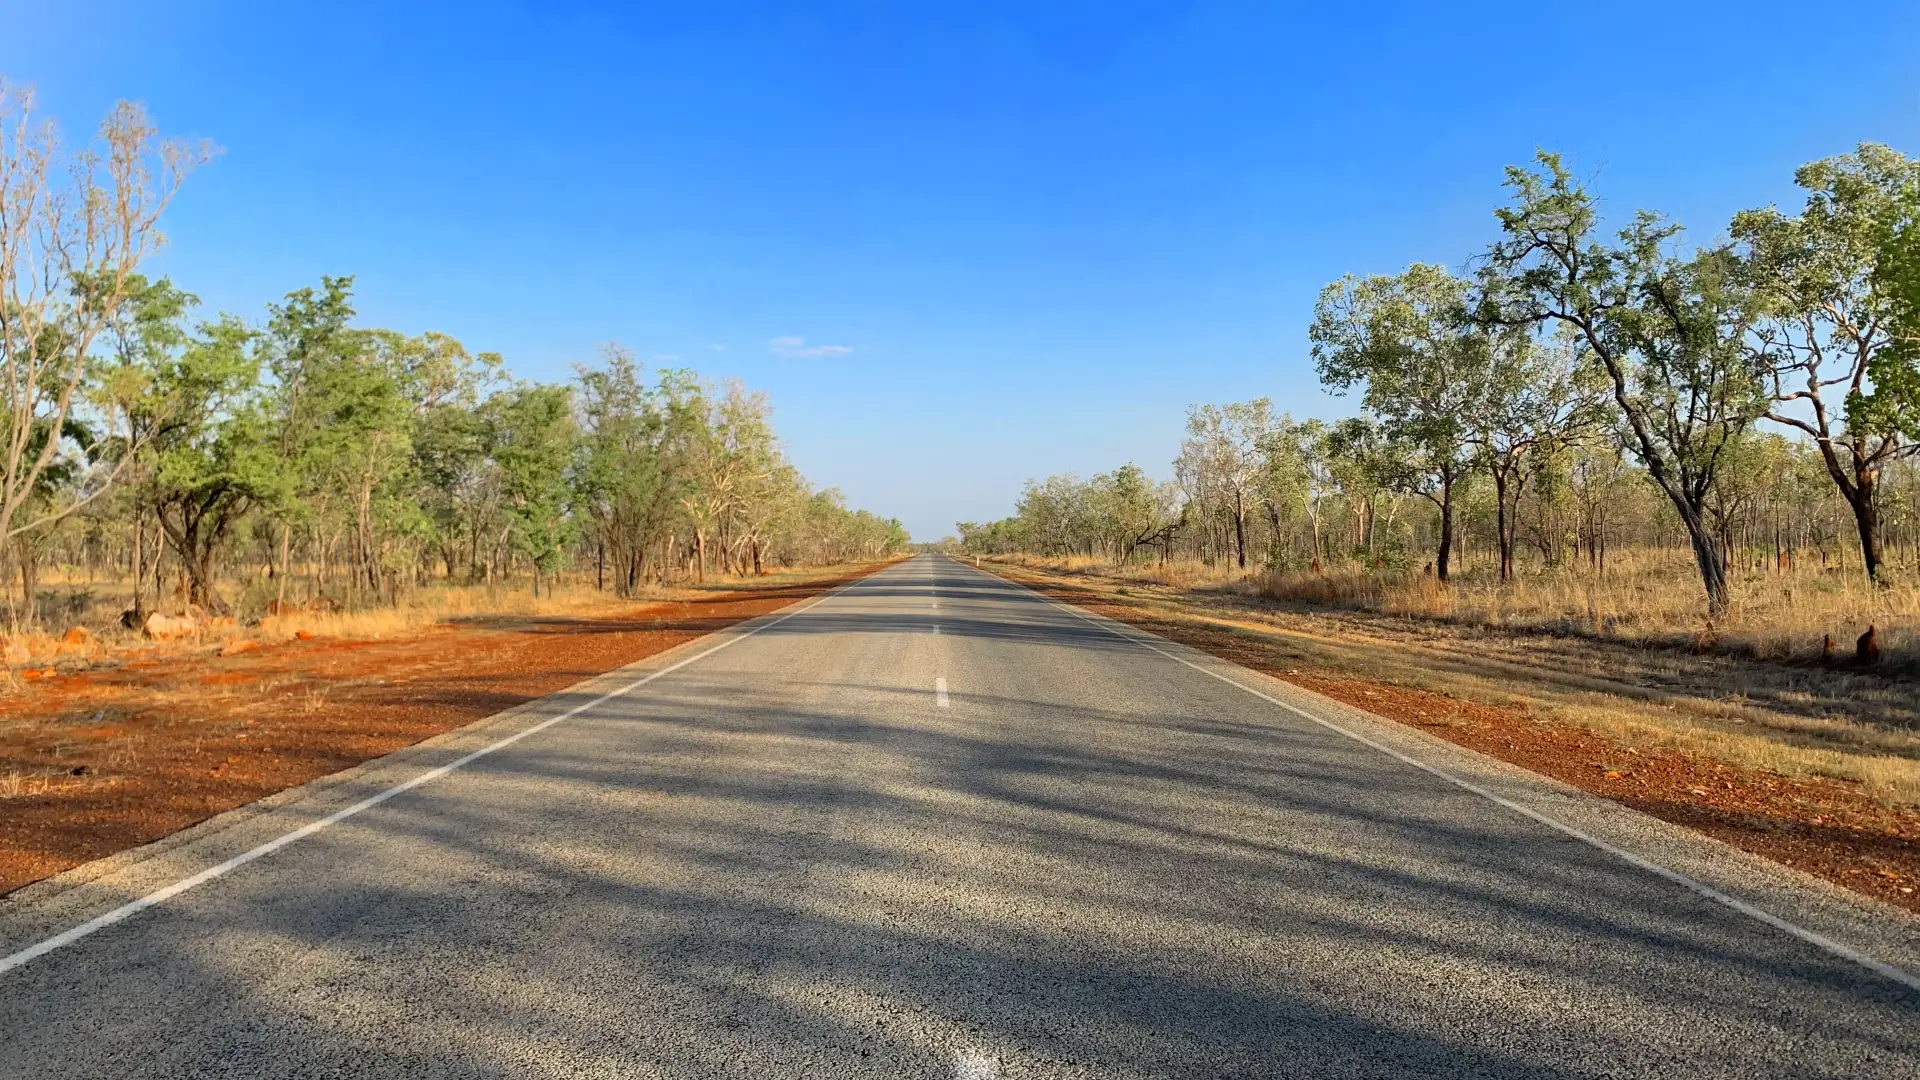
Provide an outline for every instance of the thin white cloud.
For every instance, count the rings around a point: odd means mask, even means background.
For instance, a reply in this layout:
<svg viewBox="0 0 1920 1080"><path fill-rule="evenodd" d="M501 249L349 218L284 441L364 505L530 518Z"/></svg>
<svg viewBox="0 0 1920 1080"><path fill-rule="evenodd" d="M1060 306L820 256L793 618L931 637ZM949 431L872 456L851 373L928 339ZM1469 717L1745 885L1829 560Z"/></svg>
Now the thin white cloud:
<svg viewBox="0 0 1920 1080"><path fill-rule="evenodd" d="M707 347L714 351L726 351L727 347L725 344L713 343Z"/></svg>
<svg viewBox="0 0 1920 1080"><path fill-rule="evenodd" d="M837 357L847 355L853 351L851 347L840 345L807 346L803 337L797 336L783 336L770 339L767 346L776 354L788 358L810 358Z"/></svg>
<svg viewBox="0 0 1920 1080"><path fill-rule="evenodd" d="M676 362L681 360L681 356L677 354L656 354L651 358L656 362Z"/></svg>

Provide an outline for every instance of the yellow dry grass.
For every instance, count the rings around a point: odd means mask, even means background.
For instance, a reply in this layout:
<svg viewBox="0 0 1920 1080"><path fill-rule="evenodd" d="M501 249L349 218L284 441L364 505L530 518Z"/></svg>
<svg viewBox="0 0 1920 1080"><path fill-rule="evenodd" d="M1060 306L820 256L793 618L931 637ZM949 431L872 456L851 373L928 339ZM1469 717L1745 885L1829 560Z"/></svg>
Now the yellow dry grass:
<svg viewBox="0 0 1920 1080"><path fill-rule="evenodd" d="M349 640L391 639L417 635L439 624L468 620L606 616L654 603L695 599L718 592L771 587L846 574L864 563L786 570L759 577L711 576L703 585L650 586L631 598L596 589L589 581L566 581L550 586L536 599L527 580L477 585L437 582L403 593L398 605L334 611L302 611L211 627L183 646L217 644L235 638L268 644L286 641L303 632L313 637ZM146 646L140 632L119 626L118 614L130 601L130 589L121 582L67 582L50 575L51 594L61 598L61 610L47 614L41 629L12 636L31 655L28 670ZM87 626L98 641L92 648L66 645L59 636L69 626ZM4 676L18 681L17 670Z"/></svg>
<svg viewBox="0 0 1920 1080"><path fill-rule="evenodd" d="M1351 566L1269 573L1190 561L1121 566L1090 557L1014 558L1019 563L1159 585L1248 592L1291 603L1377 612L1458 625L1549 631L1598 639L1725 651L1767 660L1818 661L1829 637L1838 660L1851 659L1858 637L1872 626L1886 666L1920 668L1920 581L1908 575L1878 587L1857 571L1806 567L1782 572L1740 566L1730 573L1731 607L1719 618L1709 618L1697 573L1687 552L1635 549L1611 555L1604 574L1578 564L1555 570L1533 567L1505 584L1483 567L1457 574L1445 585L1424 573L1396 573Z"/></svg>

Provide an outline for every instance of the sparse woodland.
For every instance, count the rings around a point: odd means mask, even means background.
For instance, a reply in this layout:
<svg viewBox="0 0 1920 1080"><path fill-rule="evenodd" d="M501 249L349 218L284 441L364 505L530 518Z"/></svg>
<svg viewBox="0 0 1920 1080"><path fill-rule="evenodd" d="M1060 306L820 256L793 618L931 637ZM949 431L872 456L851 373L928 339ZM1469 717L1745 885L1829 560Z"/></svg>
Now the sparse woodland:
<svg viewBox="0 0 1920 1080"><path fill-rule="evenodd" d="M97 618L103 596L136 627L155 610L252 616L302 605L361 609L394 605L419 590L459 582L548 593L557 584L631 597L652 584L874 558L902 550L908 540L899 522L848 509L838 491L814 489L782 455L766 397L733 384L717 387L686 370L645 374L627 351L613 346L566 385L512 381L500 361L437 332L414 335L356 325L351 277L332 277L292 292L257 319L206 312L180 284L143 275L139 265L161 244L160 214L211 148L161 140L138 107L121 105L86 145L68 149L32 109L31 95L0 83L0 374L9 398L0 422L0 558L7 572L6 615L15 631Z"/></svg>
<svg viewBox="0 0 1920 1080"><path fill-rule="evenodd" d="M1608 229L1585 185L1552 153L1510 170L1488 245L1455 269L1418 263L1393 276L1347 276L1322 290L1307 342L1325 386L1358 404L1357 416L1297 420L1265 400L1193 407L1172 478L1156 482L1132 463L1084 481L1067 475L1029 483L1009 519L960 527L966 552L1093 560L1151 575L1259 589L1279 599L1606 636L1719 645L1774 658L1920 660L1920 160L1869 144L1798 170L1804 206L1743 211L1706 247L1686 247L1679 225L1646 211Z"/></svg>

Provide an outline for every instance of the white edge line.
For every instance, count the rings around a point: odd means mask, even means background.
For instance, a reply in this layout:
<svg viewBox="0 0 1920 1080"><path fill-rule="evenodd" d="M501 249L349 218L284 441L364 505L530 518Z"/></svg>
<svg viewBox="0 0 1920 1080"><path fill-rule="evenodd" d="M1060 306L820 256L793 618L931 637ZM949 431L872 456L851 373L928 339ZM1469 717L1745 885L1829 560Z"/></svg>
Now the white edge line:
<svg viewBox="0 0 1920 1080"><path fill-rule="evenodd" d="M1421 761L1345 727L1166 650L1135 634L1121 631L1109 621L1095 617L1010 579L989 575L1032 593L1044 602L1061 609L1112 634L1225 683L1313 723L1481 797L1497 805L1615 857L1643 871L1664 879L1707 899L1914 990L1920 991L1920 976L1867 955L1732 896L1698 880L1637 855L1561 821L1503 797L1443 769Z"/></svg>
<svg viewBox="0 0 1920 1080"><path fill-rule="evenodd" d="M614 698L627 694L658 678L696 662L807 611L867 579L863 577L832 590L808 604L724 640L715 645L466 754L259 845L30 946L0 958L0 975L164 902L187 891L427 783L455 771Z"/></svg>
<svg viewBox="0 0 1920 1080"><path fill-rule="evenodd" d="M936 706L943 708L949 707L949 694L946 680L942 677L935 680L935 690Z"/></svg>

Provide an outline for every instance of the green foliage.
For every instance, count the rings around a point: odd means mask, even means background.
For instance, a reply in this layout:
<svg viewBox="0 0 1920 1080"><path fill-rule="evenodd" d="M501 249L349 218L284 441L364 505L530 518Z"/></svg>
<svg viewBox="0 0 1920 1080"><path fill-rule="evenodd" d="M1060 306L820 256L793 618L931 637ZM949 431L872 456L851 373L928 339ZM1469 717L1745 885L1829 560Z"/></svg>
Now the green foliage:
<svg viewBox="0 0 1920 1080"><path fill-rule="evenodd" d="M1755 354L1775 381L1775 397L1782 406L1804 401L1814 415L1801 417L1781 408L1775 417L1818 436L1839 437L1871 457L1879 439L1899 435L1917 411L1913 350L1901 348L1902 326L1912 310L1915 206L1920 200L1920 163L1884 145L1864 143L1853 153L1812 163L1796 171L1796 183L1809 193L1800 215L1791 218L1770 207L1737 214L1731 233L1746 249L1740 266L1753 292L1757 319ZM1843 431L1828 427L1826 389L1837 388L1846 419Z"/></svg>
<svg viewBox="0 0 1920 1080"><path fill-rule="evenodd" d="M1849 398L1849 425L1875 431L1897 431L1907 442L1920 442L1920 179L1914 175L1913 159L1907 159L1906 180L1891 193L1875 240L1873 280L1874 293L1885 302L1887 341L1868 358L1867 377L1873 389L1857 402Z"/></svg>
<svg viewBox="0 0 1920 1080"><path fill-rule="evenodd" d="M1488 335L1469 318L1468 284L1435 265L1415 264L1398 276L1346 277L1322 290L1309 334L1316 366L1324 383L1340 391L1362 386L1364 407L1379 421L1379 434L1402 467L1394 471L1392 481L1413 492L1427 494L1465 470L1470 418L1491 375L1493 352Z"/></svg>
<svg viewBox="0 0 1920 1080"><path fill-rule="evenodd" d="M1724 564L1704 519L1704 506L1724 450L1766 412L1768 399L1745 343L1756 319L1752 294L1733 251L1722 245L1682 259L1667 251L1681 229L1643 210L1609 243L1600 238L1594 200L1554 154L1540 152L1536 171L1512 166L1506 171L1511 203L1495 211L1503 234L1485 258L1477 317L1486 326L1527 328L1556 323L1585 344L1609 380L1626 444L1672 503L1691 540L1711 610L1723 611L1728 601Z"/></svg>
<svg viewBox="0 0 1920 1080"><path fill-rule="evenodd" d="M488 452L499 470L501 501L509 522L508 534L516 550L525 555L540 572L550 573L559 565L564 548L572 539L573 523L568 513L569 486L566 479L577 433L572 414L572 391L569 387L531 384L514 387L489 399L484 411Z"/></svg>
<svg viewBox="0 0 1920 1080"><path fill-rule="evenodd" d="M1727 605L1726 563L1764 536L1782 561L1804 544L1839 562L1832 508L1838 493L1860 536L1865 569L1873 574L1882 512L1896 514L1912 535L1920 507L1912 458L1920 441L1920 162L1870 142L1797 171L1807 202L1794 217L1769 207L1735 216L1730 241L1684 252L1678 225L1643 210L1609 234L1588 191L1551 152L1506 173L1509 202L1494 212L1501 230L1466 281L1438 265L1418 262L1395 276L1346 276L1322 290L1307 338L1325 386L1359 396L1360 414L1330 422L1276 417L1268 400L1191 407L1175 473L1178 543L1207 563L1263 546L1274 569L1318 568L1328 558L1409 571L1419 542L1436 557L1424 570L1445 579L1455 516L1494 541L1503 577L1515 572L1515 549L1531 544L1549 567L1577 554L1602 571L1613 539L1627 534L1668 543L1677 531L1692 546L1712 614ZM1095 553L1112 547L1096 484L1060 477L1028 484L1011 518L961 525L961 547L977 552Z"/></svg>

